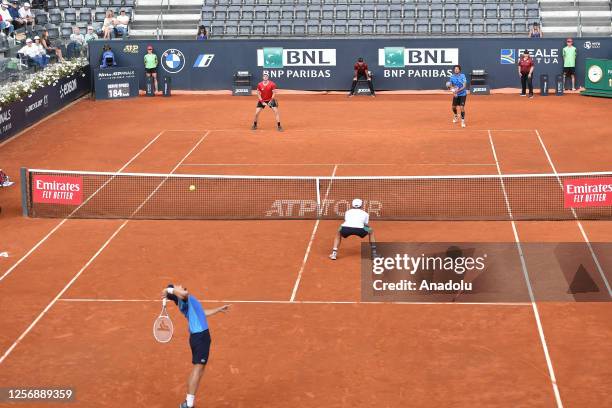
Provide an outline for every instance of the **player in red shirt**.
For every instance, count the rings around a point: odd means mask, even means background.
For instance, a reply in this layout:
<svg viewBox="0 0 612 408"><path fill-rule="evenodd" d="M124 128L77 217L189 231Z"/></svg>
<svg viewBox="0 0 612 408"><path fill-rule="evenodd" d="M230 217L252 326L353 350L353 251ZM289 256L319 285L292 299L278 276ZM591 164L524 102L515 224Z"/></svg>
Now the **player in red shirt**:
<svg viewBox="0 0 612 408"><path fill-rule="evenodd" d="M528 85L529 91L529 98L533 98L533 79L534 63L532 58L531 58L528 50L525 50L521 58L518 63L518 73L521 78L521 82L522 90L520 96L526 96L526 89Z"/></svg>
<svg viewBox="0 0 612 408"><path fill-rule="evenodd" d="M363 58L359 57L357 62L355 63L354 68L355 73L353 79L352 86L348 96L351 97L354 95L355 90L358 80L362 78L366 79L372 95L374 98L375 92L373 86L372 79L367 63L365 63Z"/></svg>
<svg viewBox="0 0 612 408"><path fill-rule="evenodd" d="M258 100L252 130L257 130L257 125L258 117L261 111L268 105L273 111L275 115L277 124L277 131L283 131L280 120L280 114L278 108L278 103L275 98L277 88L275 83L269 80L269 75L265 72L263 75L263 81L257 85L257 90Z"/></svg>

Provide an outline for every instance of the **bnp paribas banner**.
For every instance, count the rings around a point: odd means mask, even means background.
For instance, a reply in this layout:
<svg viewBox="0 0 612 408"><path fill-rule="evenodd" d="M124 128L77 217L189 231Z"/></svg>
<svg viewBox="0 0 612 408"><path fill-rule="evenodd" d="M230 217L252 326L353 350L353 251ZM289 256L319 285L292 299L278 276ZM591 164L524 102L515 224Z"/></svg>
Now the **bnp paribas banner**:
<svg viewBox="0 0 612 408"><path fill-rule="evenodd" d="M516 66L522 52L527 49L535 60L536 87L541 73L553 78L562 72L564 39L497 38L493 39L439 39L353 39L239 40L188 41L166 40L108 42L114 51L119 67L136 67L140 87L144 89L145 79L143 58L148 45L152 45L160 63L157 69L158 75L171 77L173 89L198 90L219 90L232 88L233 75L238 71L248 71L254 76L254 86L266 71L280 88L302 90L347 90L352 82L354 64L360 56L364 59L373 75L376 89L383 90L441 89L455 64L460 64L467 77L472 69L486 70L490 88L520 87ZM574 41L577 51L576 78L584 78L585 58L609 58L612 53L612 40L607 38L592 39L578 38ZM96 41L90 45L90 61L93 66L99 66L104 41Z"/></svg>

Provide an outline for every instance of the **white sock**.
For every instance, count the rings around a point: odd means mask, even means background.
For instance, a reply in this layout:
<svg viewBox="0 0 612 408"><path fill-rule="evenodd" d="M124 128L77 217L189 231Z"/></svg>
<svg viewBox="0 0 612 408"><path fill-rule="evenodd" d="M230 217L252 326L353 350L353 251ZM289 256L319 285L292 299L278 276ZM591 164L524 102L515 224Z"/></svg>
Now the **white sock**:
<svg viewBox="0 0 612 408"><path fill-rule="evenodd" d="M187 406L189 407L193 407L194 405L195 395L187 394L186 397Z"/></svg>

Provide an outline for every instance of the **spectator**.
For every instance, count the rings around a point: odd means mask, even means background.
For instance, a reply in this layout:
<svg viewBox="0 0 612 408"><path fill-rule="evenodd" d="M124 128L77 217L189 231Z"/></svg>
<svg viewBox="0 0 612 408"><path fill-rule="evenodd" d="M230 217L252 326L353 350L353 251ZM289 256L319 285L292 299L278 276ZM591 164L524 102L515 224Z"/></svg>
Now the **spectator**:
<svg viewBox="0 0 612 408"><path fill-rule="evenodd" d="M152 77L154 82L154 92L157 92L158 88L157 76L156 71L157 73L158 60L157 55L153 53L153 48L150 44L147 47L147 53L144 57L144 62L146 77Z"/></svg>
<svg viewBox="0 0 612 408"><path fill-rule="evenodd" d="M42 46L48 55L56 55L59 61L63 61L62 50L58 47L54 47L52 44L51 39L50 41L48 30L45 29L42 34L41 40L40 41Z"/></svg>
<svg viewBox="0 0 612 408"><path fill-rule="evenodd" d="M95 32L92 25L87 27L87 32L84 37L86 43L88 43L91 41L96 40L98 39L98 35Z"/></svg>
<svg viewBox="0 0 612 408"><path fill-rule="evenodd" d="M122 8L120 11L120 15L116 17L114 24L115 26L115 31L117 35L125 38L127 36L128 30L128 26L130 19L128 15L126 13L125 9Z"/></svg>
<svg viewBox="0 0 612 408"><path fill-rule="evenodd" d="M564 60L563 83L565 87L566 77L570 75L572 82L572 90L576 90L575 71L576 59L577 53L577 49L573 45L573 39L569 37L566 41L566 47L563 48L563 62Z"/></svg>
<svg viewBox="0 0 612 408"><path fill-rule="evenodd" d="M109 45L104 45L103 49L103 53L101 57L101 63L100 67L103 68L107 68L111 67L116 66L116 63L113 51Z"/></svg>
<svg viewBox="0 0 612 408"><path fill-rule="evenodd" d="M529 33L529 37L532 38L543 38L543 34L541 30L538 22L534 22L532 28L530 28Z"/></svg>
<svg viewBox="0 0 612 408"><path fill-rule="evenodd" d="M35 18L32 12L30 4L31 3L25 2L21 8L18 11L20 18L25 22L26 28L28 24L29 25L33 26L35 22Z"/></svg>
<svg viewBox="0 0 612 408"><path fill-rule="evenodd" d="M107 10L105 20L104 18L103 25L103 38L106 39L111 39L114 33L114 12L111 10Z"/></svg>
<svg viewBox="0 0 612 408"><path fill-rule="evenodd" d="M207 31L205 26L201 25L200 25L198 29L198 34L197 32L196 40L207 40Z"/></svg>
<svg viewBox="0 0 612 408"><path fill-rule="evenodd" d="M70 41L67 47L68 58L75 57L80 55L85 44L85 37L80 33L80 29L77 25L72 28L73 32L70 36Z"/></svg>
<svg viewBox="0 0 612 408"><path fill-rule="evenodd" d="M24 26L25 26L25 20L20 17L19 12L18 4L17 0L11 0L11 2L8 7L8 10L10 15L13 20L12 23L15 29L18 29Z"/></svg>
<svg viewBox="0 0 612 408"><path fill-rule="evenodd" d="M8 175L1 169L0 170L0 187L9 187L13 185L15 183L11 181Z"/></svg>
<svg viewBox="0 0 612 408"><path fill-rule="evenodd" d="M521 79L521 92L520 96L526 96L526 89L528 85L529 91L529 98L533 98L533 83L532 79L534 68L534 63L532 59L528 50L524 50L523 54L519 61L518 66L518 72Z"/></svg>
<svg viewBox="0 0 612 408"><path fill-rule="evenodd" d="M40 53L40 51L38 47L34 45L31 39L27 37L26 41L26 45L17 52L29 58L28 59L34 62L37 66L42 67L46 66L47 61Z"/></svg>
<svg viewBox="0 0 612 408"><path fill-rule="evenodd" d="M5 30L11 35L14 31L14 27L12 23L12 18L8 9L9 5L7 0L2 0L2 3L0 7L0 29Z"/></svg>
<svg viewBox="0 0 612 408"><path fill-rule="evenodd" d="M49 62L50 58L47 54L45 49L44 48L41 43L41 40L39 36L35 36L34 39L34 47L35 45L39 52L39 56L40 54L44 60L46 66Z"/></svg>

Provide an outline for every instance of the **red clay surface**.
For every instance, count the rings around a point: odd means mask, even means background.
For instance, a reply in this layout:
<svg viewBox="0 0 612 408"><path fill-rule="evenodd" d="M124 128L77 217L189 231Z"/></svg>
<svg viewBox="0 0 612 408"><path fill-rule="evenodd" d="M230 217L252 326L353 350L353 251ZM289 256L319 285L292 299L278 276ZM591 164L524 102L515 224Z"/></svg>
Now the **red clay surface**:
<svg viewBox="0 0 612 408"><path fill-rule="evenodd" d="M68 220L22 260L62 220L22 218L18 186L0 191L0 252L8 251L9 258L0 257L0 303L2 334L0 342L0 387L70 386L76 389L75 407L173 407L183 401L190 362L185 320L171 308L176 327L174 340L164 346L153 341L150 327L159 310L158 293L169 281L182 282L200 299L235 301L229 314L211 318L212 356L196 404L202 407L557 407L532 305L362 304L360 300L359 240L345 240L337 262L326 259L338 222L322 220L313 236L315 221L144 221ZM245 98L182 95L169 98L141 98L116 102L81 102L0 147L0 166L16 179L19 167L107 171L170 172L185 158L177 173L279 175L376 175L497 174L489 138L491 132L502 173L548 173L553 172L534 129L538 130L558 172L611 170L612 149L609 122L612 101L573 95L527 100L511 94L468 99L467 130L451 124L448 97L385 95L375 99L326 96L282 95L283 134L276 133L270 112L263 112L258 133L249 131L255 101ZM612 342L612 303L543 303L537 305L564 407L612 406ZM511 222L381 222L375 225L379 241L451 241L514 242ZM576 222L517 222L517 231L521 242L584 241ZM582 222L591 242L608 242L612 236L612 221ZM140 300L136 302L84 301L97 299ZM27 404L31 407L69 406L64 404ZM189 155L188 151L208 132L203 142Z"/></svg>

